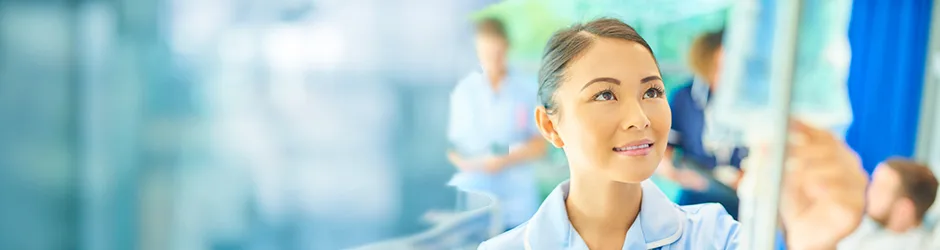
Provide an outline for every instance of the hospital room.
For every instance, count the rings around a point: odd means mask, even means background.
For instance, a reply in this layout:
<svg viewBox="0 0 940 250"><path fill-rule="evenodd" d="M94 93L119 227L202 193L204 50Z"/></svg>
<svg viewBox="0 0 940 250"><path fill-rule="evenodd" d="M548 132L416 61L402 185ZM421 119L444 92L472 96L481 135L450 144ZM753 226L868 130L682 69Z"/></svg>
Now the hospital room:
<svg viewBox="0 0 940 250"><path fill-rule="evenodd" d="M0 250L225 250L652 249L667 250L940 249L940 205L936 205L940 163L940 4L929 0L141 0L0 0Z"/></svg>

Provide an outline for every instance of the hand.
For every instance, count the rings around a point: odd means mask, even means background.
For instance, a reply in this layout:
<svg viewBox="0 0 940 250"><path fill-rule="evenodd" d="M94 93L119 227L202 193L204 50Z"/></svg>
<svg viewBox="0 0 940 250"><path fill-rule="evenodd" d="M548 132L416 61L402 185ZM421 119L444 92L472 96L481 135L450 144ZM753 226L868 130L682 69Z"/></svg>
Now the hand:
<svg viewBox="0 0 940 250"><path fill-rule="evenodd" d="M699 173L689 169L682 168L676 170L676 179L682 187L689 190L693 190L701 192L706 190L709 184L707 179Z"/></svg>
<svg viewBox="0 0 940 250"><path fill-rule="evenodd" d="M673 181L678 182L677 174L676 171L677 171L671 160L662 159L656 170L656 174L657 173L668 179Z"/></svg>
<svg viewBox="0 0 940 250"><path fill-rule="evenodd" d="M483 162L483 171L487 173L493 174L498 172L500 171L505 167L506 163L505 158L501 157L497 157L492 156L485 158L484 158L482 164Z"/></svg>
<svg viewBox="0 0 940 250"><path fill-rule="evenodd" d="M863 216L865 190L868 178L862 169L858 156L843 142L826 131L813 128L800 122L792 122L787 161L781 198L780 212L790 249L834 249L840 240L852 233L858 226Z"/></svg>
<svg viewBox="0 0 940 250"><path fill-rule="evenodd" d="M677 183L686 190L704 191L708 188L708 180L693 170L682 168L676 168L670 160L662 160L659 165L656 171L661 175Z"/></svg>
<svg viewBox="0 0 940 250"><path fill-rule="evenodd" d="M454 152L448 152L447 156L449 161L462 172L472 171L474 168L474 163L470 161L467 160L460 155Z"/></svg>
<svg viewBox="0 0 940 250"><path fill-rule="evenodd" d="M739 180L742 175L742 171L737 168L730 166L718 166L712 170L713 175L717 181L731 188L736 190Z"/></svg>

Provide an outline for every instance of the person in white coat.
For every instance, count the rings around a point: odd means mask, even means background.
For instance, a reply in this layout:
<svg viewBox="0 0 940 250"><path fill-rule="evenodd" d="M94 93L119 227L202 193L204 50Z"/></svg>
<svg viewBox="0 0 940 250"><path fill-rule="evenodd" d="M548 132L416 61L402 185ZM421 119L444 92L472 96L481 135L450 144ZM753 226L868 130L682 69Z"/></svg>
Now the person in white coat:
<svg viewBox="0 0 940 250"><path fill-rule="evenodd" d="M451 94L449 124L447 133L451 146L447 153L448 160L460 170L450 183L465 191L483 192L494 196L498 202L504 228L508 230L529 219L538 206L538 195L536 179L532 161L544 155L546 144L537 131L531 111L536 107L536 84L534 78L509 69L506 62L508 43L507 34L503 25L498 19L484 19L477 24L476 48L482 71L473 72L459 82ZM474 207L485 205L489 202L469 200L467 206Z"/></svg>

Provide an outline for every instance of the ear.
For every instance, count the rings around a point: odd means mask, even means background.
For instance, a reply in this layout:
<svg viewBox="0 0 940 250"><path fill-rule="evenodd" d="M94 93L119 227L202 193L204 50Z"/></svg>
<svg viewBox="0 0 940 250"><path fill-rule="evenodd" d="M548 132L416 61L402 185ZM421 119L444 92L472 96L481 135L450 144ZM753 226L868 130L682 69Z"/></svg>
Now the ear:
<svg viewBox="0 0 940 250"><path fill-rule="evenodd" d="M542 136L549 142L557 148L560 148L564 146L564 143L556 130L554 122L550 118L546 109L542 106L538 106L535 111L535 118L536 124Z"/></svg>
<svg viewBox="0 0 940 250"><path fill-rule="evenodd" d="M902 216L908 217L916 219L917 215L917 209L914 201L907 197L903 197L899 199L895 206L895 211L899 213Z"/></svg>

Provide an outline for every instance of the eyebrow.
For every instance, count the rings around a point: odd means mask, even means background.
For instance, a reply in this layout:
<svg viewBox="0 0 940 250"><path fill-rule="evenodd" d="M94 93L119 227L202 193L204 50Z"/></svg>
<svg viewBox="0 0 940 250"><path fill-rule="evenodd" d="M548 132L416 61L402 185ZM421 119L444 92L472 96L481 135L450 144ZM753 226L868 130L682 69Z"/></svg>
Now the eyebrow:
<svg viewBox="0 0 940 250"><path fill-rule="evenodd" d="M600 78L596 78L588 82L582 87L582 91L586 88L592 84L599 82L607 82L619 85L622 83L620 81L614 78L606 77L602 77ZM649 82L658 80L662 81L661 77L660 76L652 75L653 76L648 76L641 79L640 83L643 84L649 83Z"/></svg>
<svg viewBox="0 0 940 250"><path fill-rule="evenodd" d="M582 87L582 91L592 84L599 82L607 82L612 83L618 85L619 85L622 83L618 80L613 78L607 77L602 77L600 78L596 78L588 82Z"/></svg>
<svg viewBox="0 0 940 250"><path fill-rule="evenodd" d="M657 80L662 81L661 77L660 76L652 75L653 76L648 76L644 78L641 80L641 84L644 84L652 81L656 81Z"/></svg>

